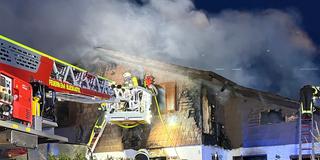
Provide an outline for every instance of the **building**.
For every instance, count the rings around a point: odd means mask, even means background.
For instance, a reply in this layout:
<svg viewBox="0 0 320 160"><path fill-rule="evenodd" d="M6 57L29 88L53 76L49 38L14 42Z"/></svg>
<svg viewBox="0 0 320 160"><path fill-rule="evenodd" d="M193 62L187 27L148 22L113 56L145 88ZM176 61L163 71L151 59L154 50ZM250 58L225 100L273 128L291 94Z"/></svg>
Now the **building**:
<svg viewBox="0 0 320 160"><path fill-rule="evenodd" d="M165 126L161 122L155 106L153 106L153 116L151 125L141 125L132 129L123 129L115 125L108 124L99 142L94 154L99 159L132 157L133 151L144 148L148 150L151 157L184 159L193 160L210 160L216 158L229 160L252 159L294 159L298 154L298 111L299 105L296 101L276 95L240 86L229 80L212 72L199 70L136 57L132 57L116 52L108 51L101 49L97 55L91 57L89 61L99 65L99 73L104 73L105 77L123 84L123 73L129 72L142 80L145 74L153 74L159 93L157 97L160 105L161 115L165 122ZM78 112L70 123L77 126L73 129L80 134L73 139L78 142L85 141L96 116L95 108L78 105L82 112ZM67 131L70 127L61 128ZM74 111L68 111L69 116ZM306 154L311 154L307 150Z"/></svg>

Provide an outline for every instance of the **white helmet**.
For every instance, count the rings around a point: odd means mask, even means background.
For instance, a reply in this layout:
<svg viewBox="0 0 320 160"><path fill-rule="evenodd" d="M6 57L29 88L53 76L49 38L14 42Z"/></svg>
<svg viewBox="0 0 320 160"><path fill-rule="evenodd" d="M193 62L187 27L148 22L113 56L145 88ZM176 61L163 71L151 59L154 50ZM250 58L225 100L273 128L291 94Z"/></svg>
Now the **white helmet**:
<svg viewBox="0 0 320 160"><path fill-rule="evenodd" d="M127 78L132 77L131 73L129 72L125 72L123 75L124 78Z"/></svg>
<svg viewBox="0 0 320 160"><path fill-rule="evenodd" d="M145 149L141 149L139 150L138 151L136 155L135 154L134 160L149 160L149 154L147 150Z"/></svg>

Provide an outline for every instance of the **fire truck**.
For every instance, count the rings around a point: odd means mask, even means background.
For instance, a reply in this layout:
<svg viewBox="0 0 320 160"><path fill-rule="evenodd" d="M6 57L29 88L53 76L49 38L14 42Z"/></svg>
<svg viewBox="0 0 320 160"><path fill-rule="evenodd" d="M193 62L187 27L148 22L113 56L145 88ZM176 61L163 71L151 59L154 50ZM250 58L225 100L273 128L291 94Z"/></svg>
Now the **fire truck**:
<svg viewBox="0 0 320 160"><path fill-rule="evenodd" d="M69 142L67 138L55 134L54 128L58 126L56 122L55 107L56 102L61 101L70 101L82 103L96 104L100 104L103 111L103 116L99 118L92 132L88 145L94 149L102 133L106 123L113 123L126 128L134 127L142 123L150 123L151 114L150 109L153 93L148 86L152 84L148 79L148 84L144 86L137 86L137 85L126 87L119 85L108 79L89 72L83 69L17 42L0 34L0 135L0 144L5 144L9 146L29 148L37 148L38 143L52 142L52 141L65 143Z"/></svg>

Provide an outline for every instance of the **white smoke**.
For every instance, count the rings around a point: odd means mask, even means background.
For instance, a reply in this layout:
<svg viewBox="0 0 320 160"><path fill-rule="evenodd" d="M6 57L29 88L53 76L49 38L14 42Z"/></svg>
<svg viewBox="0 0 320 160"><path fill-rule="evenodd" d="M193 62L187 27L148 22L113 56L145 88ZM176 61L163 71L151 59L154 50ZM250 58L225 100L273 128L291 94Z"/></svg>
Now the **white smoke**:
<svg viewBox="0 0 320 160"><path fill-rule="evenodd" d="M298 89L304 84L314 84L319 83L317 71L317 67L312 61L317 52L317 47L299 25L300 19L297 13L293 11L283 11L271 9L259 11L243 11L227 10L220 13L207 14L196 8L191 0L145 0L143 6L132 1L120 0L73 0L65 1L61 0L51 1L47 0L39 1L32 0L27 2L5 0L0 2L0 33L16 39L41 50L54 54L59 57L74 60L80 56L84 58L89 55L93 48L98 46L148 58L152 58L182 65L213 71L234 81L244 86L260 89L294 97L298 94Z"/></svg>

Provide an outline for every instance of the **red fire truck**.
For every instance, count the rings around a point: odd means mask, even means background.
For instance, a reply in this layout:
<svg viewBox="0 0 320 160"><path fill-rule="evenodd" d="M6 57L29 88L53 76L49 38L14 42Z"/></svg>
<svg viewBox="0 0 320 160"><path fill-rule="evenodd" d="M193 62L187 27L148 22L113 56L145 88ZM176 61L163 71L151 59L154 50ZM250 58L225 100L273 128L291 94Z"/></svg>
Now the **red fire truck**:
<svg viewBox="0 0 320 160"><path fill-rule="evenodd" d="M0 135L7 138L0 138L0 144L7 143L14 146L29 148L36 148L38 144L38 138L49 140L54 140L60 142L68 142L67 138L57 135L50 129L50 133L42 128L47 127L57 127L56 119L54 111L55 103L59 100L73 101L83 103L97 103L104 104L104 110L106 114L108 122L117 122L117 124L126 125L120 122L146 122L150 121L150 108L152 95L147 89L142 87L128 88L115 87L114 82L103 77L90 73L85 70L19 43L4 36L0 35L0 126L4 131L0 131ZM97 135L101 135L102 133L97 134L93 132L92 136ZM94 139L99 139L91 137L90 142ZM100 126L96 128L104 128L104 126ZM131 96L123 97L124 94Z"/></svg>

